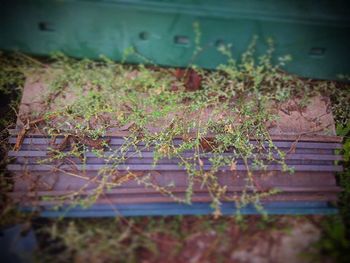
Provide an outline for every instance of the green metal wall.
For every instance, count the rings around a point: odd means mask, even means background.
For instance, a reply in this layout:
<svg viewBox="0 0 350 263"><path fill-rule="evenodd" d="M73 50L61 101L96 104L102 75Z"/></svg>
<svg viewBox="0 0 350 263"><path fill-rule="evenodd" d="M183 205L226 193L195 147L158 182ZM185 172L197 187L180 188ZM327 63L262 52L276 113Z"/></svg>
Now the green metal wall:
<svg viewBox="0 0 350 263"><path fill-rule="evenodd" d="M123 52L126 48L133 47L138 53L157 64L168 66L185 66L193 60L194 38L193 22L199 22L202 37L201 44L204 49L193 62L198 65L207 68L214 68L219 64L225 62L225 58L216 50L219 43L232 43L232 52L237 57L246 49L255 34L259 36L258 52L262 53L267 44L263 40L269 37L273 38L276 44L276 56L290 54L294 60L285 67L287 71L304 76L325 79L334 79L339 74L346 74L350 72L350 10L348 1L300 0L296 1L276 0L239 0L233 1L197 0L131 0L127 1L115 0L20 0L6 1L0 0L0 50L17 50L31 54L44 55L59 50L71 56L97 58L102 54L115 60L121 60ZM139 58L131 56L127 62L140 62Z"/></svg>

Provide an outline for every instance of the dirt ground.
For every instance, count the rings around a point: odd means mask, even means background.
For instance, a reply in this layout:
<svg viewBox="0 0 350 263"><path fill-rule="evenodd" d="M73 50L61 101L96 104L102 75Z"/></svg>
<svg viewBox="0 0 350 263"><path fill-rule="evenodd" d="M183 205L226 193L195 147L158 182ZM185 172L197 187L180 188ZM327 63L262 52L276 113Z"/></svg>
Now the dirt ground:
<svg viewBox="0 0 350 263"><path fill-rule="evenodd" d="M195 233L188 236L184 239L184 247L176 258L172 259L168 256L172 254L167 252L171 249L167 243L163 243L159 244L160 254L156 261L142 260L142 262L188 262L192 263L217 262L266 263L276 263L315 262L313 256L319 253L313 244L320 238L321 231L319 227L322 217L320 216L297 217L293 216L282 216L274 217L273 223L263 223L256 217L252 216L247 219L246 228L235 224L230 223L223 233L213 230L209 230ZM322 262L332 262L326 260Z"/></svg>
<svg viewBox="0 0 350 263"><path fill-rule="evenodd" d="M197 263L227 262L240 263L304 263L313 262L330 263L335 262L321 254L316 244L322 235L321 224L327 217L314 215L312 216L270 216L269 221L263 221L260 216L246 216L243 223L237 223L233 217L222 217L218 219L209 216L159 217L131 218L123 219L122 230L131 222L133 226L128 238L117 245L123 235L118 231L106 238L102 231L113 232L109 219L105 221L98 219L86 224L86 221L76 221L77 228L73 231L68 226L71 222L59 228L68 240L70 251L73 251L71 262L90 262L94 263L111 262L131 262L154 263L163 262L176 263L180 262ZM85 233L91 232L92 226L97 224L98 230L92 231L96 234L90 235ZM144 241L140 244L140 236ZM100 227L105 225L105 231ZM44 242L44 248L48 244ZM81 228L82 223L85 227ZM81 242L82 246L77 244Z"/></svg>

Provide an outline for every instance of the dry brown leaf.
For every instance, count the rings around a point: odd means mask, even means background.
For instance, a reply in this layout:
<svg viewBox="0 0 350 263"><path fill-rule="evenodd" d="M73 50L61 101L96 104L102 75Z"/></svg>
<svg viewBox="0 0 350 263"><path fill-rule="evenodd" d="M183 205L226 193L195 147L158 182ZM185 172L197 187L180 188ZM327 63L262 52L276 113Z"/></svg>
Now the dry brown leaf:
<svg viewBox="0 0 350 263"><path fill-rule="evenodd" d="M33 126L45 121L47 119L43 118L38 118L38 119L31 121L27 120L27 123L26 123L18 134L14 148L14 151L18 151L20 149L23 142L24 138L27 133ZM48 117L51 118L51 117L52 116Z"/></svg>
<svg viewBox="0 0 350 263"><path fill-rule="evenodd" d="M198 159L199 164L202 168L204 165L203 161L199 158Z"/></svg>
<svg viewBox="0 0 350 263"><path fill-rule="evenodd" d="M231 163L230 169L231 171L235 171L237 168L237 163L234 159Z"/></svg>
<svg viewBox="0 0 350 263"><path fill-rule="evenodd" d="M17 139L16 137L16 142L14 147L14 151L18 151L20 148L24 140L24 138L26 134L29 130L30 129L30 125L29 121L28 121L21 130L18 134Z"/></svg>

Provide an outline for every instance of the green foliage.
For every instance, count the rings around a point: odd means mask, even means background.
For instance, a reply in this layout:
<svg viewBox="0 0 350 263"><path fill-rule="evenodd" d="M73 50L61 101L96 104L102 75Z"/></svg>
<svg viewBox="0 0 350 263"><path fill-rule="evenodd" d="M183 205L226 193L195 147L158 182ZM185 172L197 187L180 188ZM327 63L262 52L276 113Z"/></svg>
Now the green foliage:
<svg viewBox="0 0 350 263"><path fill-rule="evenodd" d="M313 256L313 260L320 260L325 258L325 257L330 259L334 262L344 263L347 262L350 256L350 242L348 236L347 238L347 233L345 225L341 217L337 216L332 216L322 223L322 236L320 240L315 244L315 248L317 248L321 253Z"/></svg>
<svg viewBox="0 0 350 263"><path fill-rule="evenodd" d="M350 199L350 158L349 160L350 152L350 121L348 120L347 126L339 125L337 127L337 133L344 138L342 153L344 159L343 163L344 171L338 175L340 185L342 188L342 192L341 192L339 201L340 205L340 210L342 217L344 223L346 228L346 235L350 240L350 205L349 207Z"/></svg>
<svg viewBox="0 0 350 263"><path fill-rule="evenodd" d="M266 162L281 164L285 171L292 172L284 162L284 154L274 146L264 124L277 118L269 110L268 103L281 103L295 96L301 99L301 106L306 105L310 96L321 94L331 96L332 108L338 127L338 134L344 137L344 160L349 161L349 148L350 90L349 85L326 81L305 80L284 73L279 68L292 58L287 56L279 58L277 66L272 63L273 41L267 40L268 48L265 54L256 59L255 48L258 39L254 38L247 50L239 60L232 54L230 45L220 45L219 51L227 57L227 64L219 66L217 71L206 71L192 66L186 70L195 69L202 79L201 89L188 92L184 79L175 78L175 69L141 65L118 64L102 56L101 61L77 60L56 52L47 65L20 54L1 56L0 87L4 94L10 94L9 88L22 86L26 74L30 71L40 72L50 77L46 80L48 87L46 98L48 120L42 128L51 136L62 135L85 139L73 144L67 152L51 149L51 156L41 162L63 161L72 157L81 158L82 163L86 165L86 153L92 152L114 168L102 168L94 180L98 185L88 197L81 197L80 193L88 188L91 178L85 177L87 183L78 191L59 197L45 196L42 200L63 202L69 200L73 205L90 206L104 192L129 180L133 180L147 187L153 188L179 202L191 203L195 181L210 192L215 215L220 215L221 200L234 201L240 207L253 203L258 211L266 217L260 199L277 193L273 190L261 192L254 180L253 169L248 169L245 187L241 196L226 196L227 187L218 183L216 173L222 165L234 165L239 157L247 163L249 158L253 159L254 167L264 169ZM113 258L124 258L126 262L136 261L135 256L139 250L145 249L155 256L157 252L153 243L142 235L134 236L130 225L124 225L117 221L116 225L108 224L107 234L100 228L91 228L83 223L70 223L68 228L64 231L65 224L54 226L51 235L63 240L69 251L69 258L87 249L93 252L93 257L107 254ZM185 198L175 197L171 190L175 185L160 186L151 181L151 173L139 177L132 173L127 174L119 182L114 171L127 160L127 149L140 151L139 142L155 149L154 164L163 158L179 158L188 175L188 186ZM344 225L339 222L325 226L325 239L321 239L320 248L337 258L350 246L344 235ZM87 139L95 141L112 129L125 129L130 131L123 146L116 150L104 144L105 150L112 152L111 156L104 156L103 150L83 141ZM339 178L344 189L341 200L343 218L349 218L348 206L350 193L349 168ZM150 221L145 232L165 231L165 224ZM186 233L179 231L181 219L173 221L175 231L169 235L175 238L184 238ZM203 147L203 141L207 140L208 134L215 134L211 148L211 155ZM201 51L199 25L195 24L196 38L196 55ZM212 167L210 171L202 171L203 161L208 156ZM183 137L185 142L174 146L173 139L177 137ZM184 157L184 153L189 150L195 150L194 157ZM128 49L124 56L135 55L135 50ZM95 239L107 237L107 241L93 243ZM230 114L236 116L235 121L224 117ZM233 154L229 157L222 154L228 150ZM162 127L156 131L151 131L149 127ZM6 181L3 185L7 190L11 185ZM249 141L254 136L256 145ZM277 151L279 159L271 154ZM81 176L73 173L66 176ZM206 116L209 107L212 111Z"/></svg>
<svg viewBox="0 0 350 263"><path fill-rule="evenodd" d="M105 58L101 61L75 60L58 53L52 57L52 62L45 74L52 76L48 83L47 106L55 110L47 112L47 116L56 116L43 127L51 136L62 134L96 139L110 130L127 125L131 126L131 132L122 148L127 150L130 146L139 151L137 144L141 142L155 149L154 165L162 158L179 158L182 166L186 168L188 175L188 186L185 199L176 198L171 192L171 187L158 186L150 181L150 174L139 178L130 173L129 178L167 194L181 202L191 203L194 182L199 181L211 194L216 215L220 215L220 205L222 200L233 200L241 207L254 202L258 211L264 211L259 204L259 195L266 196L274 193L274 191L262 192L256 187L252 171L248 172L247 185L241 198L226 196L227 186L220 185L215 174L222 165L232 165L237 158L243 158L248 169L248 159L253 158L255 168L267 167L262 160L267 156L270 163L279 163L287 170L284 160L284 154L275 147L269 138L265 123L275 118L269 111L267 104L272 99L271 74L278 75L277 68L271 66L271 57L273 50L272 41L266 54L260 57L259 62L255 65L254 56L255 39L242 58L242 64L237 64L226 51L229 61L227 66L221 65L218 71L212 72L196 69L202 80L202 88L190 92L186 91L186 83L174 77L174 69L149 68L142 65L132 66L114 63ZM107 150L114 153L104 161L113 165L113 169L102 168L97 179L100 184L88 200L76 200L80 204L92 203L105 190L119 185L110 181L119 165L127 160L127 151L114 150L107 146ZM81 147L73 147L70 152L63 154L53 150L53 156L45 161L69 158L69 156L85 156L86 152L98 150L81 143ZM204 172L202 159L210 155L203 150L202 142L211 133L215 134L210 160L213 169ZM184 136L190 138L177 145L173 145L173 138ZM223 116L236 115L242 120L239 125L232 119ZM183 157L186 150L195 150L194 156ZM235 145L231 156L223 156L224 152L230 149ZM248 101L236 96L243 93L250 98ZM78 198L78 194L73 193L62 198ZM252 137L256 138L257 144L253 144L248 140ZM156 131L151 131L149 127L162 127ZM273 157L272 152L277 152L279 157ZM205 117L209 108L213 110ZM266 141L270 142L268 147L264 146ZM88 183L81 190L88 188Z"/></svg>
<svg viewBox="0 0 350 263"><path fill-rule="evenodd" d="M254 247L263 239L270 238L288 231L287 217L271 217L269 221L261 222L258 217L248 217L244 224L236 222L233 217L223 217L216 219L210 216L173 216L171 217L149 217L106 219L87 219L81 220L77 219L65 220L47 224L38 231L38 237L40 250L37 251L38 262L80 262L84 261L91 262L141 262L145 260L152 262L186 262L190 258L194 258L201 262L226 262L232 253L237 250L245 251L249 247ZM253 238L253 242L248 241Z"/></svg>
<svg viewBox="0 0 350 263"><path fill-rule="evenodd" d="M102 159L113 168L102 168L94 180L98 185L87 198L78 194L90 187L91 178L70 172L67 176L76 176L87 181L79 191L55 198L63 202L67 200L74 203L86 206L93 203L104 191L120 185L127 180L132 180L168 195L180 202L191 203L193 192L193 185L197 182L210 193L215 214L219 216L221 201L235 201L240 208L252 202L258 211L264 214L260 199L276 193L276 190L262 191L256 183L253 174L254 169L265 169L269 163L280 164L285 172L292 172L284 162L284 153L278 150L272 142L265 124L277 119L270 109L271 103L281 103L294 96L305 98L301 103L306 103L309 96L325 92L334 86L329 82L308 82L282 72L279 68L291 59L289 56L280 57L276 66L271 63L275 45L271 39L267 40L268 50L256 59L255 48L258 38L254 37L246 52L237 60L231 53L230 45L222 45L217 49L228 58L227 65L220 65L217 71L207 71L192 66L184 71L195 70L201 79L201 88L189 91L185 78L176 77L176 69L149 66L118 64L104 57L99 61L77 60L58 53L53 55L49 64L36 63L37 69L46 79L48 91L45 97L47 122L42 128L50 136L64 135L77 138L68 151L63 152L53 148L49 158L40 162L42 163L72 158L80 158L83 165L86 165L86 154L99 152ZM128 158L127 153L130 147L138 153L142 150L138 144L142 142L147 148L154 147L154 166L161 158L178 158L188 174L188 187L184 198L175 197L172 193L172 188L176 186L171 182L166 186L159 186L152 182L152 174L148 173L140 176L130 172L120 181L113 180L116 171ZM228 196L226 186L219 183L216 174L221 166L231 166L234 173L237 158L242 159L248 170L245 187L241 196ZM113 149L104 143L105 150L113 153L109 157L100 152L101 145L93 143L109 131L126 129L130 132L124 145L117 149ZM201 52L199 24L193 24L196 35L196 52ZM203 158L208 158L212 166L209 171L203 170ZM209 141L210 154L203 144L211 133L215 136ZM173 140L179 137L185 138L180 145L174 145ZM194 150L194 156L184 156L187 150ZM133 54L134 50L127 50L125 56ZM253 160L253 169L248 165L249 160ZM231 152L231 156L223 155L227 151ZM254 144L249 140L253 138L257 141Z"/></svg>
<svg viewBox="0 0 350 263"><path fill-rule="evenodd" d="M338 179L339 183L342 188L342 191L339 196L339 208L340 212L339 215L330 217L322 224L322 235L319 241L315 245L321 252L320 256L318 255L314 255L316 260L320 260L320 257L326 256L337 262L347 262L350 257L350 205L349 207L350 199L350 158L349 160L350 152L350 122L348 118L346 125L342 124L344 120L337 123L337 134L344 137L342 153L344 159L343 163L344 171L338 174Z"/></svg>
<svg viewBox="0 0 350 263"><path fill-rule="evenodd" d="M5 193L9 192L12 188L12 179L10 174L6 170L6 166L9 161L7 157L7 153L9 150L9 146L7 142L8 134L8 129L13 127L16 120L16 109L19 104L21 94L25 79L25 75L30 69L28 68L36 68L36 64L32 61L27 59L28 58L21 54L14 54L10 55L0 52L0 226L7 226L23 220L28 217L17 211L12 202Z"/></svg>
<svg viewBox="0 0 350 263"><path fill-rule="evenodd" d="M345 162L349 162L350 160L350 125L350 121L345 125L338 124L337 127L337 134L340 136L344 137L343 148L343 157Z"/></svg>

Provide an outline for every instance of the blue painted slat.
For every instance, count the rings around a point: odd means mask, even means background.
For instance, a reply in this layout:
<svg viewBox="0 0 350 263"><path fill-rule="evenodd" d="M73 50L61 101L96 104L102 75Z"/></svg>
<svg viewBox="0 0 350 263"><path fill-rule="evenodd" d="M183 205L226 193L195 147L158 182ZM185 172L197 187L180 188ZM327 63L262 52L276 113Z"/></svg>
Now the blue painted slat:
<svg viewBox="0 0 350 263"><path fill-rule="evenodd" d="M39 216L46 217L91 217L113 217L122 215L125 216L155 216L178 215L198 215L211 214L214 210L210 207L210 203L195 203L191 205L175 203L154 203L150 204L139 204L117 205L94 205L88 208L77 207L69 209L65 208L58 210L53 210L47 209L41 212ZM317 201L319 202L270 202L264 205L265 210L268 214L273 215L285 214L292 215L321 214L334 214L338 212L337 208L327 202ZM234 203L225 203L221 205L221 210L224 215L232 215L238 212ZM254 207L253 205L250 205L240 209L240 213L248 215L257 214L261 214ZM31 208L23 208L23 210L27 211L31 210Z"/></svg>

